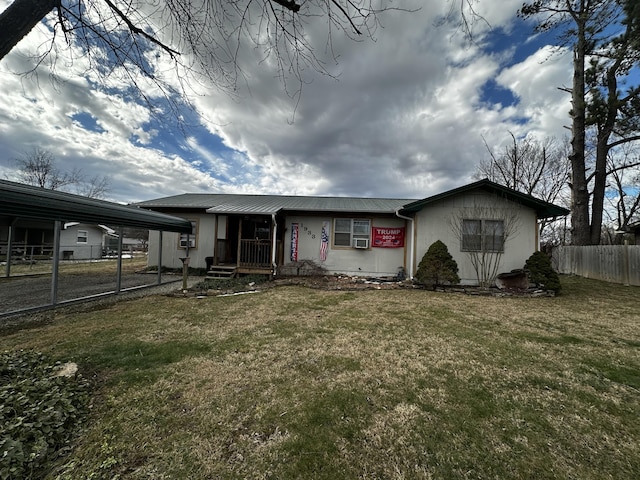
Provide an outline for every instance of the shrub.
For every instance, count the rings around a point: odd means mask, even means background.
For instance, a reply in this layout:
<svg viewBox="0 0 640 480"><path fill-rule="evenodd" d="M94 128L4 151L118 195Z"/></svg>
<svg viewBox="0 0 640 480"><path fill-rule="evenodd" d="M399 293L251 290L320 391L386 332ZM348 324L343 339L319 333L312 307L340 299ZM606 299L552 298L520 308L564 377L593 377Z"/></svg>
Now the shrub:
<svg viewBox="0 0 640 480"><path fill-rule="evenodd" d="M525 263L525 268L528 272L530 281L538 286L540 286L548 290L551 290L557 293L561 290L561 286L558 274L553 270L550 257L544 252L539 251L533 253Z"/></svg>
<svg viewBox="0 0 640 480"><path fill-rule="evenodd" d="M418 266L416 274L416 280L421 283L431 286L441 285L446 282L450 284L456 284L460 282L458 274L458 265L449 252L447 247L442 241L437 240L428 249Z"/></svg>
<svg viewBox="0 0 640 480"><path fill-rule="evenodd" d="M0 467L0 479L41 478L47 464L69 448L73 433L80 423L84 415L88 401L88 384L79 375L70 378L56 375L60 365L52 362L40 353L18 351L0 353Z"/></svg>

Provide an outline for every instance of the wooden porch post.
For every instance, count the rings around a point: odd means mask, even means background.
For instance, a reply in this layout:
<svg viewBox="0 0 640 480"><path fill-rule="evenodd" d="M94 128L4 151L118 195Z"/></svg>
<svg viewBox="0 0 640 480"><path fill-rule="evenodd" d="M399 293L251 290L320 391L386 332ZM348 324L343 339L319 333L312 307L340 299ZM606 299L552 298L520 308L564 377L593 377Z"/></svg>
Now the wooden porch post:
<svg viewBox="0 0 640 480"><path fill-rule="evenodd" d="M214 227L214 234L213 255L213 265L218 265L218 224L219 218L218 214L215 214Z"/></svg>
<svg viewBox="0 0 640 480"><path fill-rule="evenodd" d="M276 253L277 241L276 243L277 235L277 227L276 214L272 214L272 236L271 255L271 259L272 277L277 273Z"/></svg>
<svg viewBox="0 0 640 480"><path fill-rule="evenodd" d="M242 217L239 217L238 228L238 237L237 256L236 265L239 267L241 263L240 262L241 249L242 239Z"/></svg>

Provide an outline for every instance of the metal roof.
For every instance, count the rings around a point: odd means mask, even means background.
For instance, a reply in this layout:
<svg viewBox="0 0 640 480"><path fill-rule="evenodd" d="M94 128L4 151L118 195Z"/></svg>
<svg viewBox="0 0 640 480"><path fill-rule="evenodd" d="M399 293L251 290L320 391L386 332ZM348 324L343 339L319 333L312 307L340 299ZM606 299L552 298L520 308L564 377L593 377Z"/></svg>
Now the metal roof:
<svg viewBox="0 0 640 480"><path fill-rule="evenodd" d="M185 194L161 198L138 203L137 205L147 208L182 209L202 209L214 214L250 214L271 215L282 211L293 212L379 213L393 213L398 210L405 214L417 212L431 203L456 195L479 189L495 194L533 209L540 219L567 215L570 211L565 208L555 205L484 179L422 200L345 197L296 196L226 194Z"/></svg>
<svg viewBox="0 0 640 480"><path fill-rule="evenodd" d="M0 220L6 220L16 218L29 218L43 220L75 221L96 224L105 224L113 226L125 226L186 233L191 233L192 227L188 220L131 206L104 201L58 191L50 190L34 186L21 184L0 179Z"/></svg>
<svg viewBox="0 0 640 480"><path fill-rule="evenodd" d="M271 215L281 211L366 213L393 213L404 205L414 201L414 199L394 199L342 197L301 196L257 195L229 194L185 194L137 203L137 205L147 208L201 208L206 209L207 213L224 214L252 214Z"/></svg>
<svg viewBox="0 0 640 480"><path fill-rule="evenodd" d="M570 210L544 201L532 196L495 183L487 179L484 179L479 181L460 187L405 205L401 212L406 213L413 213L419 211L426 206L434 202L471 191L479 189L502 197L528 207L536 211L538 218L546 218L564 216L570 213Z"/></svg>

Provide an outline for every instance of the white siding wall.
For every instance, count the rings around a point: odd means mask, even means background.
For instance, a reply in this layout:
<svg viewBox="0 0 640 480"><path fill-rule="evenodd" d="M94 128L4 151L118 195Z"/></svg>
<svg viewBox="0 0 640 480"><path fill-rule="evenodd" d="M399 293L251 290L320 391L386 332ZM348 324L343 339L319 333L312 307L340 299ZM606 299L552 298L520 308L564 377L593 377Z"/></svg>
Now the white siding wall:
<svg viewBox="0 0 640 480"><path fill-rule="evenodd" d="M97 259L102 257L103 237L104 231L98 227L86 224L77 224L60 231L60 250L61 258L65 258L63 252L73 252L71 258L75 260ZM87 243L78 243L78 231L87 231Z"/></svg>
<svg viewBox="0 0 640 480"><path fill-rule="evenodd" d="M468 254L461 250L460 241L452 230L451 221L462 216L470 219L475 218L474 214L491 206L492 213L497 213L494 219L500 219L500 214L508 215L512 212L517 212L519 218L516 231L507 240L500 263L499 273L506 272L524 267L524 263L531 254L537 250L537 228L535 212L528 208L487 193L474 193L446 199L426 207L416 215L416 241L415 270L431 243L440 240L447 245L449 251L458 264L460 277L463 284L477 284L476 272L470 262Z"/></svg>
<svg viewBox="0 0 640 480"><path fill-rule="evenodd" d="M215 215L191 213L187 214L179 214L172 213L172 215L179 216L188 220L198 222L198 226L196 236L196 248L189 248L190 268L205 268L206 264L205 257L213 256L214 248ZM162 262L163 266L170 268L182 268L182 263L180 258L185 256L185 249L179 247L180 234L172 232L163 232L162 245L163 243ZM159 236L159 232L155 231L151 231L149 237L148 266L157 266Z"/></svg>
<svg viewBox="0 0 640 480"><path fill-rule="evenodd" d="M334 247L333 242L333 217L301 216L288 216L286 220L286 229L284 241L284 265L291 263L291 232L293 223L299 223L298 260L311 260L323 266L331 273L340 273L352 275L373 276L392 276L397 274L399 267L405 267L405 248L379 248L359 249L344 247ZM405 227L405 221L397 218L375 218L355 215L351 218L370 218L372 227L388 227L392 228ZM329 222L330 230L330 243L326 261L320 262L320 254L322 223ZM408 227L405 232L405 246L409 235Z"/></svg>

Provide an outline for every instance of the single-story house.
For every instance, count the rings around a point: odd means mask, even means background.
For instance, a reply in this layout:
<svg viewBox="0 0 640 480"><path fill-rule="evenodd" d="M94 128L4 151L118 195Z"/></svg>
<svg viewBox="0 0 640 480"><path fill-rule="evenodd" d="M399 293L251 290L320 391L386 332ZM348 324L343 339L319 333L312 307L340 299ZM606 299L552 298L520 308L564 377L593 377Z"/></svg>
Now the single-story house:
<svg viewBox="0 0 640 480"><path fill-rule="evenodd" d="M628 230L633 236L633 240L635 245L640 245L640 221L636 222L635 222L628 225Z"/></svg>
<svg viewBox="0 0 640 480"><path fill-rule="evenodd" d="M51 256L53 251L54 238L53 237L53 228L51 222L46 222L36 219L20 218L12 221L12 227L10 230L8 222L0 222L0 256L4 257L7 253L9 242L9 232L11 232L12 254L18 257Z"/></svg>
<svg viewBox="0 0 640 480"><path fill-rule="evenodd" d="M107 245L115 242L117 249L117 234L115 230L104 225L74 222L66 222L62 224L60 235L60 258L64 260L77 260L98 259L102 257ZM54 228L52 222L35 219L18 219L12 227L12 255L22 257L52 257L54 245ZM8 226L0 225L0 255L5 255L8 247L7 237L8 233Z"/></svg>
<svg viewBox="0 0 640 480"><path fill-rule="evenodd" d="M149 239L149 258L152 263L161 247L164 267L179 268L182 264L181 258L190 257L190 267L208 268L212 265L230 265L237 273L262 273L275 274L303 260L313 261L331 273L363 276L384 277L396 276L401 269L413 276L422 257L430 245L437 240L443 241L458 264L461 282L474 285L478 280L476 263L479 252L496 257L501 272L522 268L526 260L538 247L538 219L564 216L570 212L566 209L505 187L485 179L422 200L366 198L219 194L184 194L140 202L138 206L190 220L192 224L192 234L166 234L161 238L157 232L151 232Z"/></svg>
<svg viewBox="0 0 640 480"><path fill-rule="evenodd" d="M60 233L60 250L61 258L65 260L77 260L98 259L103 256L107 236L114 235L116 231L104 225L98 225L74 222L67 222L62 225L62 229Z"/></svg>

